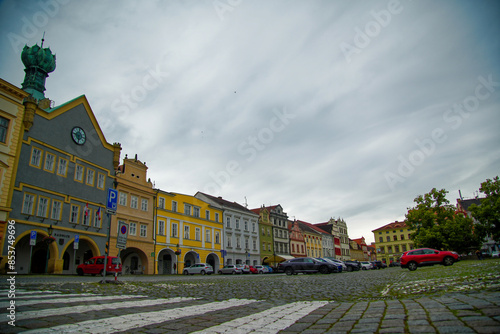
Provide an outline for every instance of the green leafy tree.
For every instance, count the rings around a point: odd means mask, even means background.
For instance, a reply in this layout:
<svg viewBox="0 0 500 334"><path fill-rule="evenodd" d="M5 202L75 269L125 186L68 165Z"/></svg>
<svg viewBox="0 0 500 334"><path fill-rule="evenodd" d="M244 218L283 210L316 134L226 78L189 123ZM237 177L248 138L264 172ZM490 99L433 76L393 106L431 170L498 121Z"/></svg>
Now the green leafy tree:
<svg viewBox="0 0 500 334"><path fill-rule="evenodd" d="M483 237L474 232L473 223L472 219L459 212L452 206L446 198L447 191L445 189L439 190L433 188L430 192L424 195L420 195L414 199L416 206L408 209L406 216L405 222L409 228L413 232L410 236L416 247L426 247L441 250L452 250L461 253L468 253L473 249L477 249Z"/></svg>
<svg viewBox="0 0 500 334"><path fill-rule="evenodd" d="M494 240L500 240L500 180L498 176L492 179L494 180L488 179L481 184L480 191L487 196L481 200L481 205L478 206L474 204L469 207L473 217L478 221L477 228L478 232L491 235Z"/></svg>

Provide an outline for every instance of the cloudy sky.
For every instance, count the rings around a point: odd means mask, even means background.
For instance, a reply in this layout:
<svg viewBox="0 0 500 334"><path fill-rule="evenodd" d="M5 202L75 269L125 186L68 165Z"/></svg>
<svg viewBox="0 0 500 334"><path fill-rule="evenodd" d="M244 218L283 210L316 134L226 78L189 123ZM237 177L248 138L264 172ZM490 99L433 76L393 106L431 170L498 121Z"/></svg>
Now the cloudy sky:
<svg viewBox="0 0 500 334"><path fill-rule="evenodd" d="M255 208L264 205L281 204L290 217L317 224L337 216L346 219L351 239L363 236L371 243L374 229L403 218L414 198L435 188L449 190L448 199L455 205L459 189L464 197L475 197L481 182L500 174L500 1L260 1L238 0L174 1L135 1L5 0L0 3L0 77L20 87L25 74L20 55L23 46L39 43L45 31L45 43L57 56L57 69L47 78L46 95L58 105L85 93L108 141L122 143L122 157L138 155L149 167L149 176L161 190L191 194L202 191Z"/></svg>

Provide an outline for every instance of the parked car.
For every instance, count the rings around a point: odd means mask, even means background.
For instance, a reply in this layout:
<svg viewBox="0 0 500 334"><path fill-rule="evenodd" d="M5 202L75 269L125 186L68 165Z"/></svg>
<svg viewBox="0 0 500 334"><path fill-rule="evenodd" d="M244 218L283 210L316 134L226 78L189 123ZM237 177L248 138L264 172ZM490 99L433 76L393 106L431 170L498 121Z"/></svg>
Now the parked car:
<svg viewBox="0 0 500 334"><path fill-rule="evenodd" d="M333 264L328 262L324 262L316 259L308 257L302 258L296 258L285 261L278 264L278 272L284 272L288 275L300 273L314 273L319 272L323 274L327 274L334 271L337 267Z"/></svg>
<svg viewBox="0 0 500 334"><path fill-rule="evenodd" d="M250 265L249 268L251 274L258 274L258 270L253 266Z"/></svg>
<svg viewBox="0 0 500 334"><path fill-rule="evenodd" d="M98 257L93 257L87 261L77 267L77 274L81 276L85 274L90 274L94 276L98 274L101 275L103 274L104 266L104 260L105 256L96 256ZM120 257L108 256L107 259L106 274L114 274L116 273L120 275L122 274L122 265Z"/></svg>
<svg viewBox="0 0 500 334"><path fill-rule="evenodd" d="M186 275L190 275L199 274L203 275L207 274L209 275L213 273L214 273L213 268L211 265L204 263L197 263L185 268L184 267L183 274Z"/></svg>
<svg viewBox="0 0 500 334"><path fill-rule="evenodd" d="M392 261L389 265L389 267L399 267L401 266L400 262L396 261Z"/></svg>
<svg viewBox="0 0 500 334"><path fill-rule="evenodd" d="M378 261L372 261L372 263L374 267L373 269L383 269L387 268L387 266L384 262L380 261L376 260Z"/></svg>
<svg viewBox="0 0 500 334"><path fill-rule="evenodd" d="M328 262L335 265L336 269L333 271L331 272L339 273L337 272L342 272L342 265L339 263L331 260L327 258L316 258L319 260Z"/></svg>
<svg viewBox="0 0 500 334"><path fill-rule="evenodd" d="M242 270L235 265L225 265L223 268L219 269L218 274L241 274L243 273Z"/></svg>
<svg viewBox="0 0 500 334"><path fill-rule="evenodd" d="M364 270L369 270L373 268L373 266L371 262L367 261L361 261L361 269Z"/></svg>
<svg viewBox="0 0 500 334"><path fill-rule="evenodd" d="M342 271L347 271L347 265L342 261L338 259L336 259L332 257L325 257L325 258L340 264L342 267Z"/></svg>
<svg viewBox="0 0 500 334"><path fill-rule="evenodd" d="M246 264L236 264L237 267L241 269L243 274L249 274L251 273L250 268L250 266Z"/></svg>
<svg viewBox="0 0 500 334"><path fill-rule="evenodd" d="M404 252L400 259L401 267L403 268L407 268L411 271L417 270L417 267L426 266L437 264L441 264L447 266L449 266L460 259L458 253L450 251L441 251L433 249L427 248L421 248L419 249L415 249L410 251Z"/></svg>
<svg viewBox="0 0 500 334"><path fill-rule="evenodd" d="M359 261L344 261L345 265L347 266L347 270L348 272L357 271L361 270L361 265Z"/></svg>
<svg viewBox="0 0 500 334"><path fill-rule="evenodd" d="M499 258L500 256L500 252L498 251L492 251L491 256L493 258Z"/></svg>
<svg viewBox="0 0 500 334"><path fill-rule="evenodd" d="M257 270L258 275L259 274L269 273L269 269L265 266L261 265L257 265L253 267Z"/></svg>
<svg viewBox="0 0 500 334"><path fill-rule="evenodd" d="M268 273L273 273L275 270L274 271L273 267L266 265L263 266L268 269Z"/></svg>

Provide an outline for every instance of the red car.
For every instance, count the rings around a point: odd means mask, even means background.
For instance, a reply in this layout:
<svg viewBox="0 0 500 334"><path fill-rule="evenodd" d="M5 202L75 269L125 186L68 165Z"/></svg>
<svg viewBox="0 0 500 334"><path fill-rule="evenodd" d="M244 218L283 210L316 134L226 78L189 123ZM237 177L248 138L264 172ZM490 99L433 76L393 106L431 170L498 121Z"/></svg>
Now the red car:
<svg viewBox="0 0 500 334"><path fill-rule="evenodd" d="M259 273L257 269L253 266L249 266L250 273L253 274L257 274Z"/></svg>
<svg viewBox="0 0 500 334"><path fill-rule="evenodd" d="M400 263L402 268L407 268L411 271L417 270L417 267L428 266L436 264L441 264L445 266L449 266L458 261L459 257L458 253L450 251L441 251L433 249L427 248L420 248L404 252L400 259Z"/></svg>
<svg viewBox="0 0 500 334"><path fill-rule="evenodd" d="M81 276L85 274L90 274L95 276L97 274L102 275L104 268L104 256L98 256L92 258L84 263L79 265L77 268L77 274ZM108 256L107 261L107 265L106 274L113 274L118 273L120 276L122 273L122 268L121 259L118 257Z"/></svg>

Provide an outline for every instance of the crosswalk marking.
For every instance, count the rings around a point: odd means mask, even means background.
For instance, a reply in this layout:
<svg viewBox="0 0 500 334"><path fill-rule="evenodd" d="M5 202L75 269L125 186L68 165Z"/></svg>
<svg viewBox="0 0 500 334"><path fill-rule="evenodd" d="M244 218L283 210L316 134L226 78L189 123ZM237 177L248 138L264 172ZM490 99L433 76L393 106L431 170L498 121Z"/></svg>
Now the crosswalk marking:
<svg viewBox="0 0 500 334"><path fill-rule="evenodd" d="M136 295L129 295L107 296L97 296L91 295L93 296L88 296L72 298L57 298L45 300L46 299L38 300L40 299L20 300L16 300L15 305L20 306L40 304L53 303L69 303L78 302L101 301L120 299L139 298L144 298L144 296ZM9 306L9 302L0 302L0 309L4 308ZM57 297L61 297L66 295L57 295Z"/></svg>
<svg viewBox="0 0 500 334"><path fill-rule="evenodd" d="M120 316L95 320L84 321L73 324L63 325L47 328L30 330L23 333L36 333L38 334L51 333L112 333L130 330L136 328L192 316L204 314L210 312L231 308L232 307L241 306L257 302L256 300L236 299L229 299L229 300L198 305L158 311L129 314Z"/></svg>
<svg viewBox="0 0 500 334"><path fill-rule="evenodd" d="M78 313L122 308L143 307L165 304L196 300L196 298L182 297L177 298L145 300L137 301L123 301L107 304L91 304L79 306L57 308L23 312L19 312L16 316L17 320L22 320L45 317L66 314Z"/></svg>
<svg viewBox="0 0 500 334"><path fill-rule="evenodd" d="M203 334L222 333L236 333L240 334L249 333L256 333L269 334L276 333L292 325L297 321L311 312L329 303L325 301L318 301L316 302L297 302L276 307L261 312L237 319L193 333Z"/></svg>

